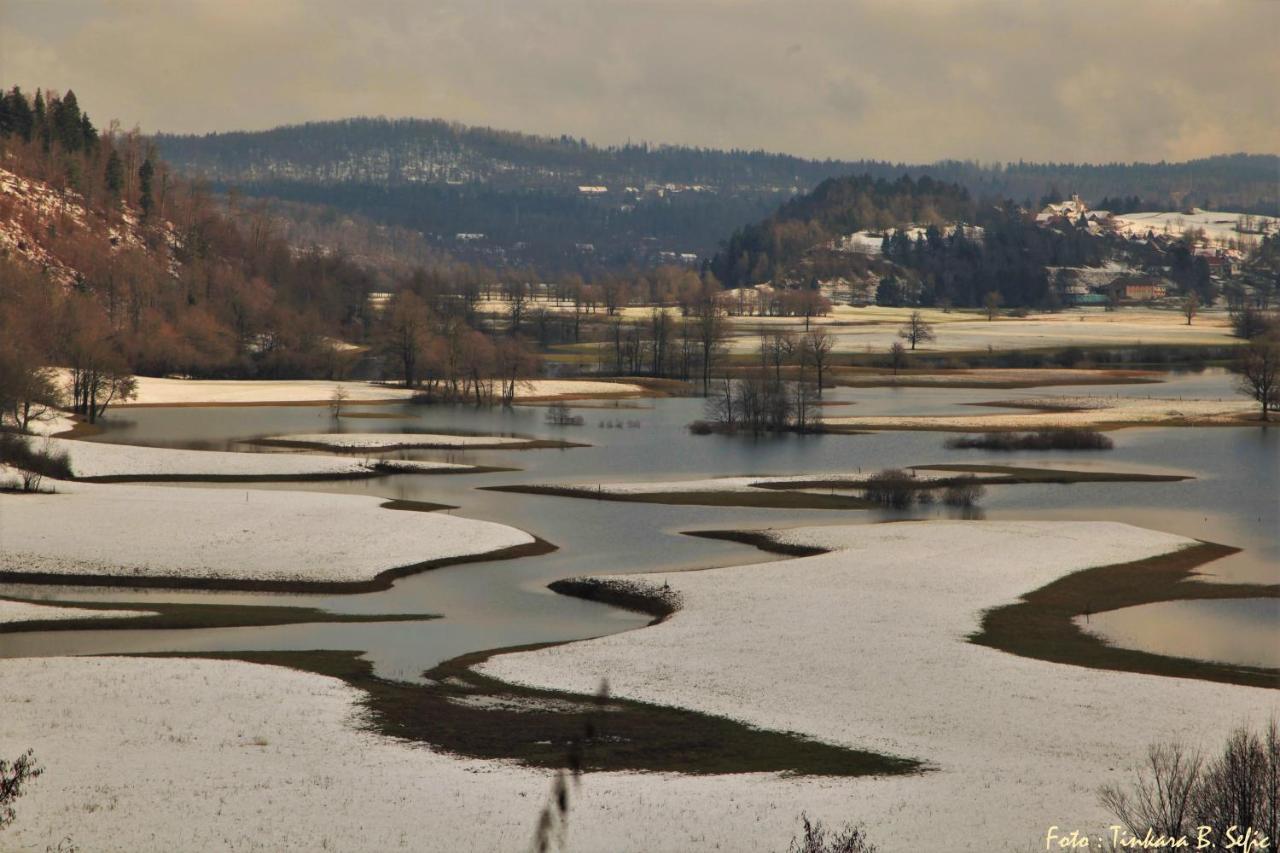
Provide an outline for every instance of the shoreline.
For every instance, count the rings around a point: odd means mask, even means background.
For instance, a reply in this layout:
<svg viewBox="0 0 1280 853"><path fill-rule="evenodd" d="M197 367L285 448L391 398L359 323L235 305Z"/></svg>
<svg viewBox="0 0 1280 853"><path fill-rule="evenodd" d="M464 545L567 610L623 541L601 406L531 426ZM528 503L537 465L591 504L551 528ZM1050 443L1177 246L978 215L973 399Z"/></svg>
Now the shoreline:
<svg viewBox="0 0 1280 853"><path fill-rule="evenodd" d="M434 569L461 564L543 555L558 550L558 546L531 534L533 542L494 550L489 552L434 559L384 570L365 581L314 581L166 576L114 575L102 574L92 575L57 573L8 571L0 570L0 583L82 586L287 593L349 594L382 591L390 588L395 580ZM417 507L387 506L382 503L379 507L397 510L411 510Z"/></svg>
<svg viewBox="0 0 1280 853"><path fill-rule="evenodd" d="M968 641L1019 656L1050 662L1112 671L1195 679L1244 686L1280 689L1280 670L1162 655L1112 645L1096 635L1081 630L1074 622L1075 617L1159 602L1227 598L1280 598L1280 585L1250 584L1211 584L1193 580L1200 566L1242 550L1231 546L1201 541L1187 548L1142 560L1081 569L1021 595L1016 602L990 608L984 613L979 628L968 636ZM829 549L778 542L768 531L734 530L685 531L685 535L744 543L769 553L800 558L832 553ZM1114 597L1098 607L1100 597L1109 594Z"/></svg>

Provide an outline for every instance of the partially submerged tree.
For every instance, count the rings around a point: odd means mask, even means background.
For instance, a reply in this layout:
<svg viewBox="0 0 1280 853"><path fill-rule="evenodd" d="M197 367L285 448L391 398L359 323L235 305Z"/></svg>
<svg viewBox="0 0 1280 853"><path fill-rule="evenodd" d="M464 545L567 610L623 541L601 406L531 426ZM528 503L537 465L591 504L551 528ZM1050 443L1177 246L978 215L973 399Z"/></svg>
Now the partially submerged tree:
<svg viewBox="0 0 1280 853"><path fill-rule="evenodd" d="M923 313L917 310L912 312L907 322L902 325L898 332L898 337L908 342L911 350L915 350L918 344L933 341L936 337L932 325L925 321Z"/></svg>
<svg viewBox="0 0 1280 853"><path fill-rule="evenodd" d="M831 353L834 347L835 340L833 336L823 328L815 328L804 335L801 344L801 350L802 360L814 367L816 374L816 388L817 396L821 398L826 369L829 365Z"/></svg>
<svg viewBox="0 0 1280 853"><path fill-rule="evenodd" d="M1269 412L1280 406L1280 337L1270 335L1264 338L1255 339L1248 344L1238 366L1239 374L1238 384L1242 393L1248 394L1260 404L1262 421L1269 421Z"/></svg>

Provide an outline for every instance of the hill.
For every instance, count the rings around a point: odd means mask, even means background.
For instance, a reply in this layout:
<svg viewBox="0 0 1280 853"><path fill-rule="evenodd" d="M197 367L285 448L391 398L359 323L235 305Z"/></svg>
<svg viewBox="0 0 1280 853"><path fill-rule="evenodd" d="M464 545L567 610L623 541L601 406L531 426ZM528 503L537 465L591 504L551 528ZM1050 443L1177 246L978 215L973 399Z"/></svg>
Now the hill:
<svg viewBox="0 0 1280 853"><path fill-rule="evenodd" d="M537 264L541 269L582 272L710 257L732 229L769 215L780 203L833 177L857 173L888 180L927 177L964 187L975 198L1012 198L1030 205L1043 196L1077 193L1096 205L1108 196L1169 210L1192 204L1205 208L1270 213L1278 206L1275 176L1280 169L1280 157L1234 154L1181 163L1087 165L1021 163L988 165L958 161L916 165L878 161L812 160L760 151L720 150L643 143L600 147L568 136L545 137L434 120L356 118L281 127L272 130L188 136L159 134L153 140L181 173L207 178L216 188L333 207L425 234L431 243L460 257L495 264Z"/></svg>

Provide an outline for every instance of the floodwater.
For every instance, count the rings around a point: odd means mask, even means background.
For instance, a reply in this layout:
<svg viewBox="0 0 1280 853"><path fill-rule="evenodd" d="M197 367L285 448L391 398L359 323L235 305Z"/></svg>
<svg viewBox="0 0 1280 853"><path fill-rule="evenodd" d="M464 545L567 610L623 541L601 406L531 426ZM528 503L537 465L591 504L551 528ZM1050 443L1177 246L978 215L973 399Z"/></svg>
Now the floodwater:
<svg viewBox="0 0 1280 853"><path fill-rule="evenodd" d="M516 451L406 451L391 456L512 467L522 470L472 475L402 475L359 481L224 486L343 492L455 505L457 514L515 525L560 546L543 556L446 567L398 580L386 591L352 595L293 595L71 588L0 585L0 595L111 601L145 608L147 601L300 605L347 613L435 613L444 618L425 622L389 622L178 631L97 630L0 635L0 656L175 651L350 649L362 651L385 678L413 679L436 663L467 652L527 643L584 638L642 626L646 617L548 592L547 582L572 575L699 568L774 559L745 545L681 535L690 530L878 522L898 518L947 517L952 510L937 506L902 512L741 509L610 502L482 491L477 486L557 482L590 483L717 476L875 471L885 467L960 462L1178 473L1195 477L1183 482L1093 483L988 487L980 513L991 519L1068 519L1120 521L1238 547L1242 552L1201 567L1211 581L1280 583L1280 427L1132 428L1113 432L1114 451L1001 453L944 448L946 433L884 432L863 435L691 436L685 425L703 414L699 399L655 399L608 404L595 400L573 410L586 420L584 426L548 426L543 406L479 409L468 406L350 406L348 412L407 415L404 419L332 418L326 407L143 408L111 411L99 440L160 446L253 450L239 441L294 432L438 431L547 437L590 443L591 447ZM1274 601L1230 600L1151 605L1093 616L1089 627L1130 648L1241 663L1280 666L1280 627ZM1235 396L1230 374L1213 371L1170 375L1166 383L1015 390L886 388L829 390L826 399L850 404L830 409L833 414L886 415L964 413L973 403L1070 394L1213 398Z"/></svg>

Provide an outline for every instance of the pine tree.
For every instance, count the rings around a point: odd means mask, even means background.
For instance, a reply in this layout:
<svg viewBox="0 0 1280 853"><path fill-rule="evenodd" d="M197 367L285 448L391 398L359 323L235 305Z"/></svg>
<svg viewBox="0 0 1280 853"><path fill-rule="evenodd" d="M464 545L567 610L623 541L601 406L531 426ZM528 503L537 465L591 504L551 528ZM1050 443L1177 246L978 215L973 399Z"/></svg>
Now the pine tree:
<svg viewBox="0 0 1280 853"><path fill-rule="evenodd" d="M124 166L118 152L113 148L108 158L105 169L105 183L109 194L114 198L120 197L124 184Z"/></svg>
<svg viewBox="0 0 1280 853"><path fill-rule="evenodd" d="M140 192L140 205L144 218L149 217L154 205L152 194L152 181L154 173L154 166L149 155L144 161L139 170Z"/></svg>
<svg viewBox="0 0 1280 853"><path fill-rule="evenodd" d="M70 152L80 151L83 146L84 138L78 101L73 91L69 90L61 99L51 99L50 106L54 138L63 149Z"/></svg>
<svg viewBox="0 0 1280 853"><path fill-rule="evenodd" d="M87 113L82 113L80 120L80 133L82 141L82 146L84 150L91 151L95 148L98 142L98 134L97 130L92 123Z"/></svg>
<svg viewBox="0 0 1280 853"><path fill-rule="evenodd" d="M39 134L42 150L47 153L51 146L51 135L45 101L42 90L37 89L34 102L33 113L34 131Z"/></svg>
<svg viewBox="0 0 1280 853"><path fill-rule="evenodd" d="M13 125L13 132L22 137L25 142L31 142L34 124L34 120L31 106L19 87L15 85L6 97L9 112Z"/></svg>

